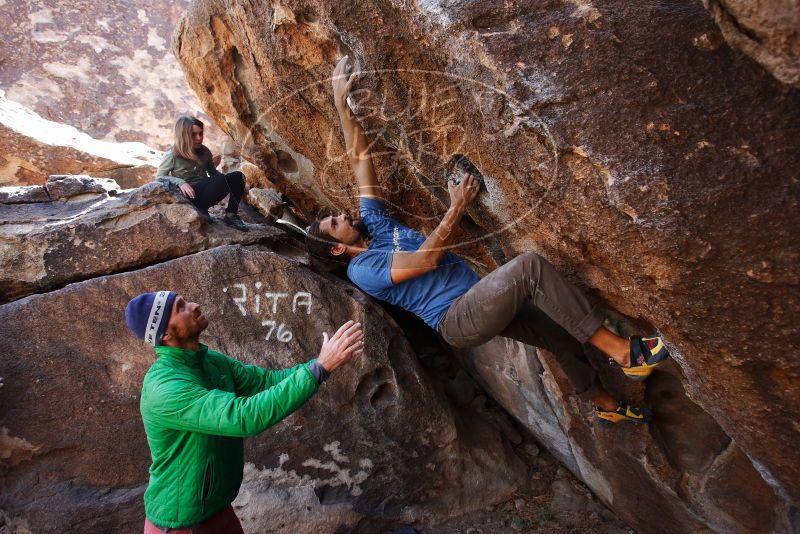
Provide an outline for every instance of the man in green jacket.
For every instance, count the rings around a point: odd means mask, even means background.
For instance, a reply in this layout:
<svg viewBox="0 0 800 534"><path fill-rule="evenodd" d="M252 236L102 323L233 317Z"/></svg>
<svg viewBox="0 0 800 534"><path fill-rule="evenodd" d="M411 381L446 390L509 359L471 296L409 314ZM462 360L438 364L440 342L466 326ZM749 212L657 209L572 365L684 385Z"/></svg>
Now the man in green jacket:
<svg viewBox="0 0 800 534"><path fill-rule="evenodd" d="M348 321L330 338L325 334L319 358L285 370L268 370L245 364L214 351L199 342L199 335L209 324L197 303L191 303L170 290L141 294L130 301L125 310L126 322L132 333L153 346L158 357L146 374L143 383L140 407L152 459L149 484L144 496L146 518L145 534L165 531L201 533L219 532L242 533L241 526L230 505L238 493L243 474L243 437L254 436L282 420L306 402L317 390L320 383L337 367L363 354L363 334L360 323Z"/></svg>

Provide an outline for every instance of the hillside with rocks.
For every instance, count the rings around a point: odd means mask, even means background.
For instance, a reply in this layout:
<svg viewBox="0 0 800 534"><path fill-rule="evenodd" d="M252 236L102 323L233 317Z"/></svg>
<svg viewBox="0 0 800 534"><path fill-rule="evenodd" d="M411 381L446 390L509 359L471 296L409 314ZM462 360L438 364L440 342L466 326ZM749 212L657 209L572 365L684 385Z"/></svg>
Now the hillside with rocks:
<svg viewBox="0 0 800 534"><path fill-rule="evenodd" d="M46 183L48 177L53 173L102 176L113 180L125 188L133 188L152 180L163 153L152 149L140 142L128 142L120 143L97 140L69 125L47 120L21 104L8 100L0 89L0 139L2 146L0 169L0 186L29 185L41 185Z"/></svg>
<svg viewBox="0 0 800 534"><path fill-rule="evenodd" d="M163 151L172 143L172 127L175 116L182 112L195 113L200 111L196 96L187 88L179 66L169 51L171 35L184 9L190 5L187 1L157 2L112 0L108 2L37 0L30 2L5 2L3 7L6 22L0 30L5 46L1 52L0 85L5 90L7 98L30 109L47 120L70 125L96 139L117 142L139 142Z"/></svg>
<svg viewBox="0 0 800 534"><path fill-rule="evenodd" d="M0 186L44 184L49 174L83 174L114 179L125 188L137 187L151 180L164 151L172 144L174 119L182 113L198 115L206 122L206 142L217 153L222 153L225 136L202 111L197 98L187 86L182 71L169 49L171 34L188 2L110 1L104 2L38 0L30 2L3 2L4 23L0 29L4 45L0 52Z"/></svg>

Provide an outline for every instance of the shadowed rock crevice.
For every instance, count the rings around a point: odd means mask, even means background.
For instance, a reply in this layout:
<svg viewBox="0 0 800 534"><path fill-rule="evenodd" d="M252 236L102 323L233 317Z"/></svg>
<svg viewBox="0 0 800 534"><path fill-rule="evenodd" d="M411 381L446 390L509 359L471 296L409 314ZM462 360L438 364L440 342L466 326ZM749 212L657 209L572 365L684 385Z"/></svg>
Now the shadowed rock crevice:
<svg viewBox="0 0 800 534"><path fill-rule="evenodd" d="M275 155L276 155L277 163L278 170L285 173L294 173L298 172L298 166L296 162L289 153L282 150L276 150Z"/></svg>
<svg viewBox="0 0 800 534"><path fill-rule="evenodd" d="M679 476L676 480L675 490L691 504L698 516L709 518L719 531L738 528L754 532L764 529L777 532L791 532L789 508L781 502L775 488L769 485L737 445L708 414L686 396L682 377L673 370L657 371L648 379L645 400L654 407L655 420L649 427L655 441Z"/></svg>
<svg viewBox="0 0 800 534"><path fill-rule="evenodd" d="M647 381L645 392L645 402L653 407L655 418L649 428L655 440L665 453L671 464L678 471L687 474L700 475L707 471L717 456L725 450L732 441L709 415L687 397L680 378L670 373L656 370Z"/></svg>
<svg viewBox="0 0 800 534"><path fill-rule="evenodd" d="M590 405L569 396L573 388L552 356L510 341L499 339L477 349L460 352L462 362L479 378L482 385L575 474L579 476L606 502L618 502L627 494L635 493L639 506L655 506L660 510L660 527L675 531L695 530L704 525L720 531L741 529L755 532L754 522L767 522L774 531L790 532L789 508L766 482L733 441L708 414L686 397L681 377L673 364L655 372L645 385L631 382L601 367L601 376L607 387L618 398L654 407L655 418L648 428L619 426L605 427L594 422ZM742 491L754 492L747 507L736 507L733 502ZM516 355L503 364L498 361L498 354ZM747 490L742 490L737 480L746 480ZM605 363L605 358L593 359L598 363Z"/></svg>

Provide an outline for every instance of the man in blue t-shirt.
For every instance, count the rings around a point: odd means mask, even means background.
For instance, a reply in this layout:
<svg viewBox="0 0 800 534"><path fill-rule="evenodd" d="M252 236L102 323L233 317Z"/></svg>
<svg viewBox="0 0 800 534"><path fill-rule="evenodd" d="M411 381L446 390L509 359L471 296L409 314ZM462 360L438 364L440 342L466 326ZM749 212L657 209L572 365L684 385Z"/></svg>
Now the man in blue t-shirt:
<svg viewBox="0 0 800 534"><path fill-rule="evenodd" d="M471 174L457 184L449 182L450 206L437 228L427 237L401 224L390 216L375 174L365 133L346 102L356 75L347 75L347 56L339 61L333 73L334 100L342 126L348 158L358 183L360 195L360 218L355 220L346 214L318 217L308 229L306 243L309 253L321 260L347 265L347 275L354 284L373 297L401 307L417 315L454 347L478 346L497 336L508 337L552 352L580 395L594 401L598 418L612 422L629 421L645 424L651 417L649 410L614 400L600 385L596 373L587 361L582 344L587 342L610 356L609 363L621 368L631 379L643 380L670 354L659 336L623 339L603 326L603 317L578 289L566 280L545 260L534 253L524 253L481 279L461 258L447 251L453 243L454 229L479 191L478 183Z"/></svg>

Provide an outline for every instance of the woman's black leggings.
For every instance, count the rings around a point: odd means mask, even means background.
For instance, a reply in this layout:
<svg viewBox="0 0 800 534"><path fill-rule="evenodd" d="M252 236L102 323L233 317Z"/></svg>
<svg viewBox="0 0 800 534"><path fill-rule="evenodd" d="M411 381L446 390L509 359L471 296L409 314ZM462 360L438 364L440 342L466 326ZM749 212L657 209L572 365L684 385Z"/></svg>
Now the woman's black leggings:
<svg viewBox="0 0 800 534"><path fill-rule="evenodd" d="M229 195L226 211L230 213L236 213L238 210L239 203L245 191L245 177L243 173L239 171L235 171L227 174L217 173L206 181L192 186L195 191L195 198L191 200L197 208L206 211L212 206L216 205L227 195Z"/></svg>

